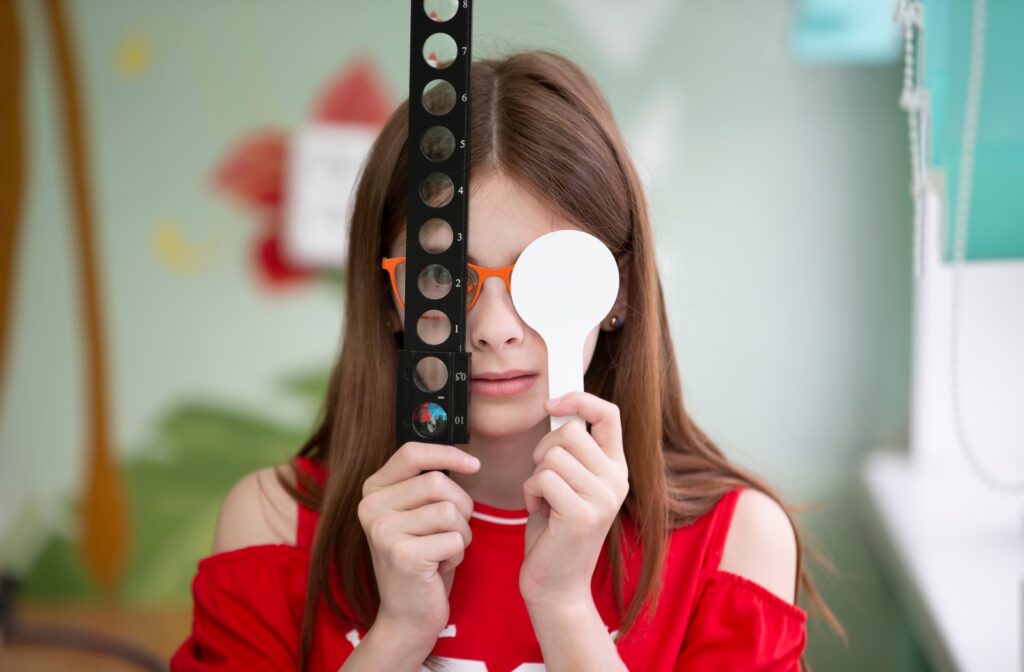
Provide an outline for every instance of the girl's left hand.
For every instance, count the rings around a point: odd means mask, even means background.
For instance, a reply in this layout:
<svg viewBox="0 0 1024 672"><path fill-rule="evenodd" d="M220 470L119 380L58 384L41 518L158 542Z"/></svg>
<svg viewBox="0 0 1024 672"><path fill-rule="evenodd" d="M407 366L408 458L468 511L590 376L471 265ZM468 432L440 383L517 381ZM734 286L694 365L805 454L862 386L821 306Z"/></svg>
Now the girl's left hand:
<svg viewBox="0 0 1024 672"><path fill-rule="evenodd" d="M576 415L593 426L588 434L583 422L571 421L544 436L534 451L535 471L523 484L527 509L530 513L525 532L525 556L520 575L520 590L526 604L559 603L592 601L591 582L596 563L608 532L629 490L628 469L624 454L619 408L614 404L586 392L576 391L545 402L545 409L553 416Z"/></svg>

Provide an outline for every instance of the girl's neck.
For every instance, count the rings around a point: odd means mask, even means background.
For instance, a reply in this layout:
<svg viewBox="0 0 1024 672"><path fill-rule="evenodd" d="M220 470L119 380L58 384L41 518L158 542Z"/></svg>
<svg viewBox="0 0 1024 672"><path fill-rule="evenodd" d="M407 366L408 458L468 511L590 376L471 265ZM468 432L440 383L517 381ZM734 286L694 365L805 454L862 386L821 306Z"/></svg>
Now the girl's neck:
<svg viewBox="0 0 1024 672"><path fill-rule="evenodd" d="M536 466L533 460L533 452L540 441L550 430L550 419L545 415L542 421L528 430L514 435L496 436L482 436L478 433L472 434L469 444L460 444L458 447L477 457L481 463L480 469L471 474L449 472L450 477L469 494L474 501L501 509L518 510L526 508L522 485L532 474Z"/></svg>

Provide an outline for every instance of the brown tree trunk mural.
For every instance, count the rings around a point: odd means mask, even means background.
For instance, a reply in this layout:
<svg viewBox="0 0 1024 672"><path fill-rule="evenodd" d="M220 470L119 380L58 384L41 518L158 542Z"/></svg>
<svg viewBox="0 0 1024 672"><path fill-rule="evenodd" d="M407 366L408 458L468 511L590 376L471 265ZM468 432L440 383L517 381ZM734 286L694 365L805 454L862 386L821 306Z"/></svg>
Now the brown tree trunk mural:
<svg viewBox="0 0 1024 672"><path fill-rule="evenodd" d="M16 264L24 180L22 89L23 63L21 34L14 0L0 0L0 91L4 92L0 106L0 147L6 148L0 154L0 403L5 389L5 373L12 326L17 268Z"/></svg>
<svg viewBox="0 0 1024 672"><path fill-rule="evenodd" d="M126 504L119 469L112 454L103 331L103 318L94 231L93 205L91 200L88 152L80 87L64 3L60 0L46 0L44 4L47 27L58 89L59 119L64 133L66 174L71 193L72 250L76 257L83 322L82 334L86 368L87 450L85 491L82 498L82 521L81 543L85 563L101 587L109 591L117 585L126 563L128 532Z"/></svg>

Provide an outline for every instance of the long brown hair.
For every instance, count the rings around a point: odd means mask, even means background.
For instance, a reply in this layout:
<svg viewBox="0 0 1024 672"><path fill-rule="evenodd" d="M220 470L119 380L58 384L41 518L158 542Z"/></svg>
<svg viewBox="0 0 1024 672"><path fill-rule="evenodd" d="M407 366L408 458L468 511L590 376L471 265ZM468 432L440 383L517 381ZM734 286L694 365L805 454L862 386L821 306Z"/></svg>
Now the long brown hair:
<svg viewBox="0 0 1024 672"><path fill-rule="evenodd" d="M695 521L735 487L755 488L783 504L773 489L752 474L732 464L690 418L685 409L642 186L606 100L594 80L566 57L543 49L474 62L471 72L471 179L496 172L513 179L556 212L590 232L608 246L628 274L628 302L622 328L600 335L585 380L585 390L619 406L631 488L608 537L616 599L622 616L620 638L632 627L649 597L648 617L656 609L668 532ZM297 475L308 492L299 492L280 471L279 480L299 503L320 510L320 521L313 543L298 665L304 670L312 642L314 620L320 598L343 620L367 630L380 604L368 544L356 514L364 483L397 449L394 429L396 348L401 347L401 334L394 334L388 325L391 297L387 278L378 263L405 228L408 99L395 110L372 147L357 185L349 241L342 353L332 372L317 427L297 454L322 460L328 475L322 490L301 472ZM624 608L621 587L623 564L620 546L623 514L635 521L643 553L639 582L630 604ZM841 628L816 591L802 563L802 547L798 531L798 578L809 600L840 633ZM329 586L332 571L344 598L344 611Z"/></svg>

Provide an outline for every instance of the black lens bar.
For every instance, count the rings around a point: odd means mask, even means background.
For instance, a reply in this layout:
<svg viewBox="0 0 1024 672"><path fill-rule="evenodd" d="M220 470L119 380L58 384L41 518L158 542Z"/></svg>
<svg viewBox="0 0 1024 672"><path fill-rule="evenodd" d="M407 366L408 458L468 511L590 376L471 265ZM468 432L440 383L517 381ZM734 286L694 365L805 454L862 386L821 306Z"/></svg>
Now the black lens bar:
<svg viewBox="0 0 1024 672"><path fill-rule="evenodd" d="M404 301L405 305L404 348L398 351L396 427L399 442L468 443L470 353L465 351L465 324L469 173L469 93L471 50L471 0L411 0L407 217ZM424 249L421 233L434 236L428 245L434 252ZM440 250L437 240L451 243ZM422 229L430 221L428 232Z"/></svg>

